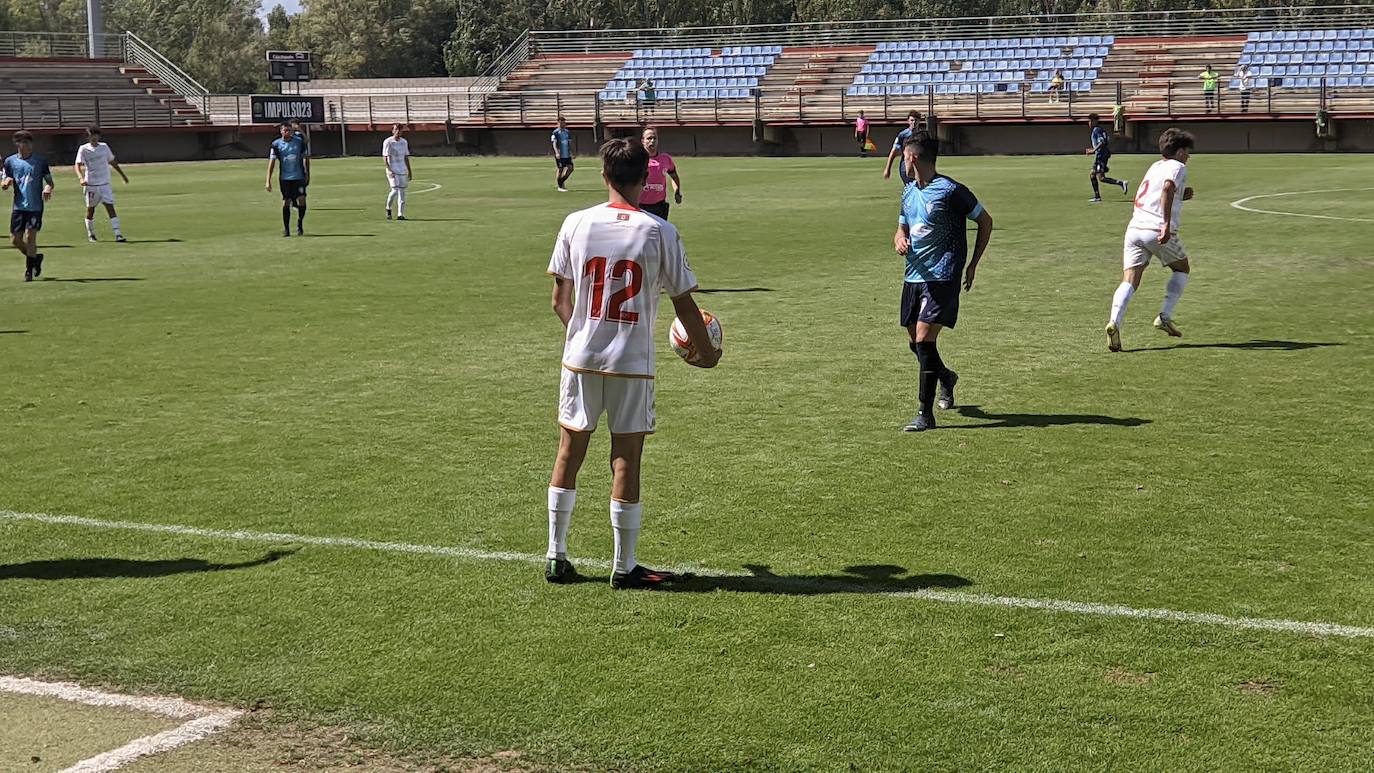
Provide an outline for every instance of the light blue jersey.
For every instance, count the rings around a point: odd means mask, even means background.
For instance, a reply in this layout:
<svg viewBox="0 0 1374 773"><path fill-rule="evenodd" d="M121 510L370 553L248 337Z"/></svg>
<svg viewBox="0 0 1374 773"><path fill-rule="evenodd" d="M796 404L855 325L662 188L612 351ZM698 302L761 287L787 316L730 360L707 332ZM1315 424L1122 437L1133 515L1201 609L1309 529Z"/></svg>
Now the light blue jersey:
<svg viewBox="0 0 1374 773"><path fill-rule="evenodd" d="M25 159L15 153L4 160L3 169L5 176L13 180L14 192L13 210L27 212L40 212L44 210L43 190L46 185L51 185L53 180L47 161L42 157L34 154Z"/></svg>
<svg viewBox="0 0 1374 773"><path fill-rule="evenodd" d="M572 158L571 131L565 128L556 128L551 135L551 142L556 145L557 153L558 158Z"/></svg>
<svg viewBox="0 0 1374 773"><path fill-rule="evenodd" d="M1107 131L1102 126L1097 126L1092 129L1091 138L1091 144L1097 156L1110 156L1110 138Z"/></svg>
<svg viewBox="0 0 1374 773"><path fill-rule="evenodd" d="M959 280L967 258L968 245L966 220L975 220L982 214L983 208L969 188L947 177L938 174L924 189L915 181L908 183L903 192L899 223L906 226L910 234L910 246L906 261L906 282L933 282Z"/></svg>
<svg viewBox="0 0 1374 773"><path fill-rule="evenodd" d="M902 151L903 145L919 130L914 130L908 127L900 131L894 140L893 149L898 152ZM908 176L905 160L902 156L897 157L899 176L904 185L910 183L911 179Z"/></svg>
<svg viewBox="0 0 1374 773"><path fill-rule="evenodd" d="M304 141L293 136L290 140L276 139L271 143L270 157L275 159L280 163L279 176L281 180L294 181L303 181L307 178L303 160L309 156L309 151Z"/></svg>

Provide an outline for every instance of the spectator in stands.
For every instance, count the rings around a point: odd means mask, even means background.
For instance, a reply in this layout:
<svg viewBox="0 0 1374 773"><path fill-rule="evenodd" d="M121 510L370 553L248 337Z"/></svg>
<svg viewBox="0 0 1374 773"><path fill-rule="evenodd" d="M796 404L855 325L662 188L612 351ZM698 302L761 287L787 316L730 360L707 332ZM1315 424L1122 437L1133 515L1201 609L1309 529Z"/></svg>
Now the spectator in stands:
<svg viewBox="0 0 1374 773"><path fill-rule="evenodd" d="M1209 62L1204 71L1198 76L1203 82L1203 94L1206 112L1211 113L1216 107L1216 97L1220 75Z"/></svg>
<svg viewBox="0 0 1374 773"><path fill-rule="evenodd" d="M41 229L44 206L52 197L54 182L47 160L33 152L33 135L23 129L13 135L17 152L4 160L0 180L0 190L15 189L10 230L13 246L26 256L25 282L30 281L41 274L43 255L37 251L37 234Z"/></svg>
<svg viewBox="0 0 1374 773"><path fill-rule="evenodd" d="M1056 69L1048 87L1049 97L1051 103L1058 103L1060 100L1060 96L1065 87L1065 80L1062 69Z"/></svg>
<svg viewBox="0 0 1374 773"><path fill-rule="evenodd" d="M659 139L656 129L649 127L643 130L641 140L650 157L647 174L647 180L639 201L641 209L664 219L668 218L670 206L667 200L667 179L671 178L674 189L674 203L681 204L683 199L681 191L681 184L674 161L670 155L659 150Z"/></svg>
<svg viewBox="0 0 1374 773"><path fill-rule="evenodd" d="M640 95L639 99L642 106L649 111L653 111L656 100L656 93L653 81L646 77L640 83L636 90Z"/></svg>
<svg viewBox="0 0 1374 773"><path fill-rule="evenodd" d="M1254 77L1247 64L1241 63L1236 68L1233 76L1236 81L1240 92L1241 102L1241 113L1248 113L1251 93L1254 83Z"/></svg>
<svg viewBox="0 0 1374 773"><path fill-rule="evenodd" d="M859 149L860 158L868 158L869 126L869 121L866 119L864 110L860 110L859 115L855 123L855 139Z"/></svg>

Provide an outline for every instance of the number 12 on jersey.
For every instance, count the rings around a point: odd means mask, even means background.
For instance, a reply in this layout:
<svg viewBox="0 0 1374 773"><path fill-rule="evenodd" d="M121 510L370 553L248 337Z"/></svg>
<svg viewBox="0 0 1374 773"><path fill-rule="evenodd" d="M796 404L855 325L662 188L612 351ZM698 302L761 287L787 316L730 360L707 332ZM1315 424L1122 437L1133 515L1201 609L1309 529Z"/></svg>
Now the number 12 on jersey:
<svg viewBox="0 0 1374 773"><path fill-rule="evenodd" d="M613 263L606 257L598 256L587 260L583 273L591 279L591 296L588 311L590 319L605 320L625 324L636 324L640 316L638 312L622 309L624 304L641 292L643 283L643 270L634 260L624 259L617 260ZM611 294L607 304L605 296L606 284L624 279L625 286Z"/></svg>

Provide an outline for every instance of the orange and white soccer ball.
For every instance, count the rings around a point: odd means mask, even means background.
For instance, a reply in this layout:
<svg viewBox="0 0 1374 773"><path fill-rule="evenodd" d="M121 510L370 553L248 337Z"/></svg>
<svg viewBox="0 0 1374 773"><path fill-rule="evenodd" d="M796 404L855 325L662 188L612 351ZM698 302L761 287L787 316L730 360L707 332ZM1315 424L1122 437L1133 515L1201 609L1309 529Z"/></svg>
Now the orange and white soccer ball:
<svg viewBox="0 0 1374 773"><path fill-rule="evenodd" d="M689 362L696 356L696 351L687 333L679 319L674 319L669 336L671 348L683 359ZM701 314L712 344L716 349L720 349L723 341L723 331L719 320L713 315L703 310Z"/></svg>

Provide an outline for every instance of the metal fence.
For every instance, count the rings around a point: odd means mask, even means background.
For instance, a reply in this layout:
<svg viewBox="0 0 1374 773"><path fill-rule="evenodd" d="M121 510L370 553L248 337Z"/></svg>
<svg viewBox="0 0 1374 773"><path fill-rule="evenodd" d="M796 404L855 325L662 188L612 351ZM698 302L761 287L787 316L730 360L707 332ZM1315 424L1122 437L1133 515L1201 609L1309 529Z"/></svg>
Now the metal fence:
<svg viewBox="0 0 1374 773"><path fill-rule="evenodd" d="M532 31L526 35L532 53L600 53L644 48L715 47L741 45L782 45L788 47L817 47L870 45L878 42L931 39L967 39L1098 34L1172 37L1241 34L1252 31L1374 27L1374 4L1286 8L1257 8L1124 12L841 22L648 29Z"/></svg>
<svg viewBox="0 0 1374 773"><path fill-rule="evenodd" d="M90 51L90 40L85 33L25 32L0 31L0 57L15 58L31 58L114 59L125 60L125 36L121 34L96 34L95 39L95 51Z"/></svg>

